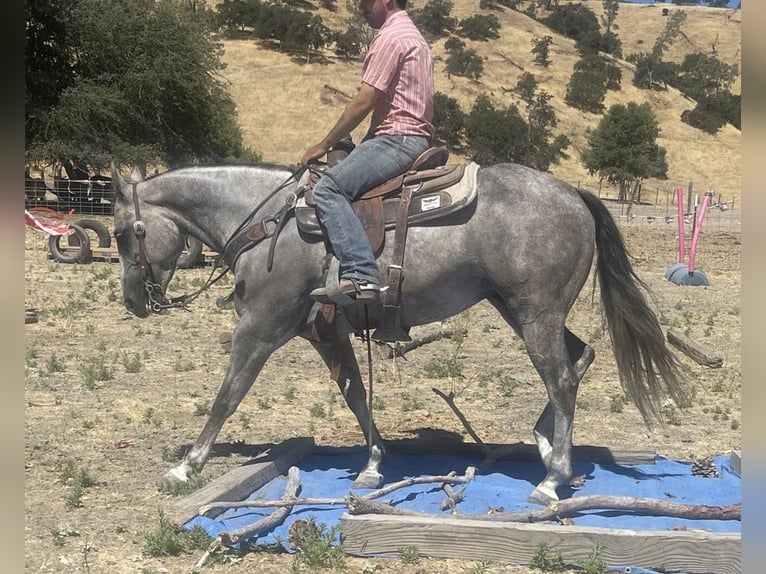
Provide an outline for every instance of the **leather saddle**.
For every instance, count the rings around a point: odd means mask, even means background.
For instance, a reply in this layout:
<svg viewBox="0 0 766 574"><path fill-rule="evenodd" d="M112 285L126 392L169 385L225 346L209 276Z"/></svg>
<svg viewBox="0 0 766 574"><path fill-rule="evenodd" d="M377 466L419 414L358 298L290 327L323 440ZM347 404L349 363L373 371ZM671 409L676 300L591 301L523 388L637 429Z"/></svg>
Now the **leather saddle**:
<svg viewBox="0 0 766 574"><path fill-rule="evenodd" d="M394 246L386 279L387 288L381 295L382 308L377 328L371 337L376 340L393 342L411 340L407 331L402 328L399 303L404 272L404 258L408 225L437 219L457 211L470 204L476 198L478 165L473 162L466 164L447 164L448 150L438 147L431 147L418 157L409 170L367 191L352 203L352 207L362 223L376 257L380 255L384 245L386 229L394 229ZM298 228L304 233L321 237L323 233L316 214L312 191L314 185L322 175L322 171L308 170L299 182L295 212ZM335 314L334 305L316 304L311 316L314 336L322 340L324 328L318 320L321 316L326 324L332 323ZM334 152L333 156L328 155L328 167L340 161L346 153ZM325 273L332 266L325 264Z"/></svg>
<svg viewBox="0 0 766 574"><path fill-rule="evenodd" d="M476 180L477 164L446 164L450 153L443 147L430 147L415 160L411 169L367 191L352 203L352 207L362 223L376 257L381 252L386 230L395 228L399 219L403 192L411 193L411 198L407 207L406 220L408 225L436 219L461 209L472 202L476 195ZM298 227L304 233L320 237L323 233L316 215L312 191L314 185L322 175L322 171L307 171L299 183L299 198L294 209Z"/></svg>

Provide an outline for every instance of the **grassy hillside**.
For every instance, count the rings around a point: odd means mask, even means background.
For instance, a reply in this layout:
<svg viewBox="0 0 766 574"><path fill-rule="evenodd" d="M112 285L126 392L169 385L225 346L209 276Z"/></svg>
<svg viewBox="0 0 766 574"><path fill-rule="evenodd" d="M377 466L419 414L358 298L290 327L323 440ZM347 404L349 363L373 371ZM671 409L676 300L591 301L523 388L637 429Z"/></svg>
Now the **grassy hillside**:
<svg viewBox="0 0 766 574"><path fill-rule="evenodd" d="M246 143L262 153L265 161L295 164L306 146L321 137L330 127L357 86L361 63L340 61L328 50L322 63L309 64L263 47L255 40L224 41L226 69L224 73L236 103ZM565 180L593 190L598 189L598 177L589 175L581 164L580 155L587 145L586 130L595 128L602 116L570 108L564 101L567 84L578 56L573 43L520 12L499 9L496 13L501 23L501 38L488 42L465 42L485 59L484 74L478 83L459 77L448 78L445 70L443 38L432 45L436 58L436 89L457 99L466 113L480 93L488 93L497 106L508 106L516 97L507 91L515 85L523 71L534 73L540 88L555 96L551 101L558 118L557 132L566 134L572 142L567 158L550 168L552 173ZM693 181L695 191L711 191L739 202L741 182L741 132L728 125L712 136L680 122L681 112L695 105L675 90L649 92L632 87L633 65L622 61L623 78L621 92L608 92L604 106L620 103L648 101L652 105L663 129L658 143L666 149L669 166L668 180L647 180L643 189L669 191ZM687 52L714 53L726 63L740 63L741 11L700 7L678 7L667 3L668 10L683 9L688 16L681 33L664 58L680 62ZM620 4L616 31L622 41L624 54L650 50L657 36L663 31L668 18L661 15L663 5ZM555 37L548 54L552 63L547 69L533 64L532 39L545 35ZM453 16L461 19L478 12L478 0L454 0ZM338 14L320 11L327 25L340 29L345 15L340 2ZM599 16L603 10L601 0L584 0L585 4ZM355 135L358 140L367 127L362 125ZM739 92L742 81L738 79L732 91ZM605 187L604 193L615 193Z"/></svg>

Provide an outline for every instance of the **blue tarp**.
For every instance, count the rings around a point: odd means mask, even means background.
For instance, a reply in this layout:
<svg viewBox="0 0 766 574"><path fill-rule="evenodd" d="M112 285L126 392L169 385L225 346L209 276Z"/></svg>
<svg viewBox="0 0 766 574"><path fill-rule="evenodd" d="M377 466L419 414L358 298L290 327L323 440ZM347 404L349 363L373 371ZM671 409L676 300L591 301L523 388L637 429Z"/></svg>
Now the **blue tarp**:
<svg viewBox="0 0 766 574"><path fill-rule="evenodd" d="M574 475L586 477L583 486L561 496L603 495L643 497L678 503L701 505L729 505L741 502L741 478L729 467L729 455L714 458L719 477L692 476L692 463L657 457L654 464L632 465L598 464L576 461L573 468ZM458 504L458 510L465 514L486 514L488 507L502 507L506 512L527 509L541 509L539 505L527 502L527 497L546 473L541 462L495 461L480 472L466 487L464 500ZM317 447L313 454L300 461L300 498L343 498L349 494L354 477L366 461L366 448L339 448ZM575 525L632 530L668 530L681 527L719 532L741 532L741 521L695 520L644 515L623 511L586 511L573 518ZM445 475L452 471L462 475L468 466L480 467L482 460L462 456L401 454L390 452L382 469L387 484L414 476ZM288 552L287 539L290 526L296 519L313 520L330 528L338 524L346 506L296 506L282 524L270 532L243 542L242 550L251 544L282 544ZM378 501L435 515L444 514L438 508L446 496L438 484L425 484L401 489ZM202 526L213 538L221 532L245 527L272 513L274 508L229 509L215 518L196 517L184 527ZM248 500L279 500L284 494L286 478L282 475L251 494ZM355 490L356 494L365 495L370 490ZM637 574L650 571L631 569Z"/></svg>

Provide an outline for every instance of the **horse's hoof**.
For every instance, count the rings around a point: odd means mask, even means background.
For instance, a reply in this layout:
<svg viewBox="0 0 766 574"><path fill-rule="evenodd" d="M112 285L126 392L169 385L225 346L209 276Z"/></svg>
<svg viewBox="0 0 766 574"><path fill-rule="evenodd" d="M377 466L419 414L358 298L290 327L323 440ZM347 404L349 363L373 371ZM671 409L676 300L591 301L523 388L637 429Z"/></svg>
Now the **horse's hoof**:
<svg viewBox="0 0 766 574"><path fill-rule="evenodd" d="M555 490L542 486L538 486L528 497L528 502L540 504L546 506L553 502L555 502L559 500Z"/></svg>
<svg viewBox="0 0 766 574"><path fill-rule="evenodd" d="M157 486L160 487L168 485L180 483L187 482L189 478L188 474L182 469L178 467L174 467L162 476L157 482Z"/></svg>
<svg viewBox="0 0 766 574"><path fill-rule="evenodd" d="M374 471L364 471L356 478L352 484L352 488L359 489L377 489L383 484L383 475Z"/></svg>

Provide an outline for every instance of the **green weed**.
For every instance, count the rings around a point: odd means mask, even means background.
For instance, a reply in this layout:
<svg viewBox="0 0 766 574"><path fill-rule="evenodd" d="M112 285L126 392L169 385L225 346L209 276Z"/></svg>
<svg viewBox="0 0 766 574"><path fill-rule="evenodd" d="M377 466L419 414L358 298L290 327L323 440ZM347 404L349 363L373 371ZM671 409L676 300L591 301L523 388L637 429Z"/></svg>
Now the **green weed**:
<svg viewBox="0 0 766 574"><path fill-rule="evenodd" d="M584 574L607 574L608 570L608 564L602 559L602 554L604 547L601 543L597 542L589 555L578 562Z"/></svg>
<svg viewBox="0 0 766 574"><path fill-rule="evenodd" d="M53 316L60 317L64 319L73 319L82 316L88 309L87 303L81 299L72 297L62 306L52 308L51 313Z"/></svg>
<svg viewBox="0 0 766 574"><path fill-rule="evenodd" d="M341 569L345 564L346 554L342 545L333 546L333 541L340 527L336 525L328 530L324 523L316 523L313 518L308 521L308 525L296 537L292 543L297 550L294 556L292 571L298 573L305 567L311 572L315 572L319 569Z"/></svg>
<svg viewBox="0 0 766 574"><path fill-rule="evenodd" d="M147 425L151 424L155 413L155 409L149 405L144 411L142 415L142 423Z"/></svg>
<svg viewBox="0 0 766 574"><path fill-rule="evenodd" d="M319 403L314 403L310 408L310 416L314 418L326 418L327 414L326 413L323 405Z"/></svg>
<svg viewBox="0 0 766 574"><path fill-rule="evenodd" d="M262 397L264 398L259 398L256 400L256 404L259 409L264 410L269 410L271 407L271 400L267 397Z"/></svg>
<svg viewBox="0 0 766 574"><path fill-rule="evenodd" d="M184 456L185 453L183 448L178 446L173 447L168 445L162 446L161 457L164 462L169 462L171 463L180 461Z"/></svg>
<svg viewBox="0 0 766 574"><path fill-rule="evenodd" d="M63 359L58 357L54 351L49 358L46 364L46 369L48 374L52 374L60 372L64 372L66 369L66 365Z"/></svg>
<svg viewBox="0 0 766 574"><path fill-rule="evenodd" d="M403 546L398 548L398 552L402 561L407 564L414 564L420 561L420 555L418 547L413 545L409 545L407 546Z"/></svg>
<svg viewBox="0 0 766 574"><path fill-rule="evenodd" d="M121 355L121 361L127 373L136 373L140 372L143 368L143 364L140 353L134 353L131 357L128 353L124 352Z"/></svg>
<svg viewBox="0 0 766 574"><path fill-rule="evenodd" d="M206 402L199 402L195 404L194 416L207 416L210 412L210 405Z"/></svg>
<svg viewBox="0 0 766 574"><path fill-rule="evenodd" d="M402 412L408 412L417 410L423 407L423 403L416 398L411 395L407 392L401 392L402 404Z"/></svg>
<svg viewBox="0 0 766 574"><path fill-rule="evenodd" d="M190 361L186 360L179 360L174 364L173 369L176 372L187 372L195 369L195 365Z"/></svg>
<svg viewBox="0 0 766 574"><path fill-rule="evenodd" d="M467 574L486 574L491 564L488 560L481 560L472 566L467 572Z"/></svg>
<svg viewBox="0 0 766 574"><path fill-rule="evenodd" d="M725 390L723 380L719 380L714 383L714 384L711 389L712 392L717 393L721 393Z"/></svg>
<svg viewBox="0 0 766 574"><path fill-rule="evenodd" d="M560 552L552 552L548 544L544 541L540 541L537 546L535 552L530 560L529 565L531 568L535 568L544 572L562 572L566 568L562 558Z"/></svg>
<svg viewBox="0 0 766 574"><path fill-rule="evenodd" d="M424 371L429 378L461 378L463 375L463 367L462 358L456 354L444 358L438 357L430 360L424 367Z"/></svg>
<svg viewBox="0 0 766 574"><path fill-rule="evenodd" d="M669 424L675 426L681 426L682 423L679 415L676 409L669 405L662 407L661 414L664 420Z"/></svg>
<svg viewBox="0 0 766 574"><path fill-rule="evenodd" d="M296 391L295 387L291 386L284 391L283 396L284 399L287 404L291 403L295 400L296 396Z"/></svg>
<svg viewBox="0 0 766 574"><path fill-rule="evenodd" d="M36 347L32 346L25 349L25 371L38 368L37 367L38 351Z"/></svg>
<svg viewBox="0 0 766 574"><path fill-rule="evenodd" d="M196 473L187 480L182 482L181 481L163 482L158 489L164 494L175 497L187 495L197 490L203 486L208 482L207 478Z"/></svg>
<svg viewBox="0 0 766 574"><path fill-rule="evenodd" d="M106 364L106 358L102 355L89 359L81 366L80 370L84 378L86 389L93 390L98 382L108 381L114 379L114 368L110 367Z"/></svg>
<svg viewBox="0 0 766 574"><path fill-rule="evenodd" d="M65 523L56 526L56 527L51 529L51 533L53 537L55 546L63 546L66 542L66 538L71 537L79 537L81 533L67 523Z"/></svg>
<svg viewBox="0 0 766 574"><path fill-rule="evenodd" d="M63 484L69 486L69 490L65 497L65 504L68 509L74 509L82 506L82 497L85 489L96 485L96 482L87 469L77 469L72 460L66 460L60 465L59 472L59 481Z"/></svg>
<svg viewBox="0 0 766 574"><path fill-rule="evenodd" d="M624 395L619 395L612 398L610 402L610 412L615 413L622 413L625 405L627 401Z"/></svg>
<svg viewBox="0 0 766 574"><path fill-rule="evenodd" d="M213 540L201 526L196 526L189 530L178 530L172 527L160 510L159 517L159 524L157 528L144 534L144 552L149 556L155 557L166 556L177 556L183 553L190 553L197 550L206 550Z"/></svg>
<svg viewBox="0 0 766 574"><path fill-rule="evenodd" d="M512 376L506 373L505 373L498 376L498 380L499 390L500 394L504 397L511 397L514 391L520 384L519 380Z"/></svg>

